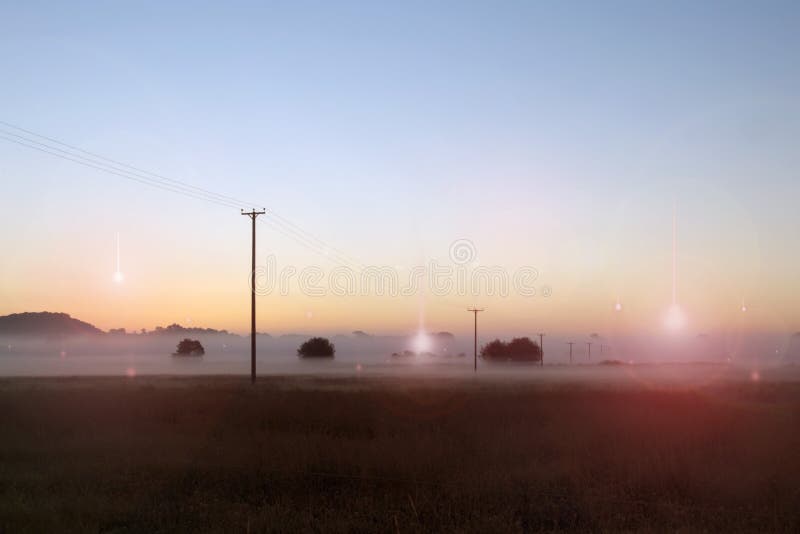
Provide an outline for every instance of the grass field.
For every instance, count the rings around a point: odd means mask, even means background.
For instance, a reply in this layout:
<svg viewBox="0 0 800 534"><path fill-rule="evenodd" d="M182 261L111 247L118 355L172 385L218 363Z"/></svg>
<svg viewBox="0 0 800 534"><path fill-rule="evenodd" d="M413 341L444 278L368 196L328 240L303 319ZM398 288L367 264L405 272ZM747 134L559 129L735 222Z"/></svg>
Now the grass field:
<svg viewBox="0 0 800 534"><path fill-rule="evenodd" d="M800 384L793 382L731 382L700 387L610 386L413 378L269 378L252 387L242 378L114 378L0 379L0 528L3 532L316 531L343 532L519 532L547 530L631 530L800 531Z"/></svg>

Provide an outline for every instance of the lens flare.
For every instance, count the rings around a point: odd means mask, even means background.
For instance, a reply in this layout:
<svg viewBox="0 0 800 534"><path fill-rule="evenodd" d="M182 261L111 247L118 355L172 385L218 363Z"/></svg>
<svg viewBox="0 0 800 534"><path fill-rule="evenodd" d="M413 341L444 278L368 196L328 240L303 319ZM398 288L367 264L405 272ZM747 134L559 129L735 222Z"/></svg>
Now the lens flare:
<svg viewBox="0 0 800 534"><path fill-rule="evenodd" d="M416 352L420 353L430 351L431 347L431 341L428 335L424 332L420 331L415 337L413 341L413 346Z"/></svg>
<svg viewBox="0 0 800 534"><path fill-rule="evenodd" d="M683 329L686 323L686 319L685 315L678 304L673 304L669 309L665 317L665 325L669 330L676 331Z"/></svg>

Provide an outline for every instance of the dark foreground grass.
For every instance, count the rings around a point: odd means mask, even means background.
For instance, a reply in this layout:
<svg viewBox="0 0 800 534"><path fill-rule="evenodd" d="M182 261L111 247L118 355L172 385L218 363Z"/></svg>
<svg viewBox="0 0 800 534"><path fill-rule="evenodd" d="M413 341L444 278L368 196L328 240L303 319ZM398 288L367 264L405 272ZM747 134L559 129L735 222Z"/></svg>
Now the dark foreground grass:
<svg viewBox="0 0 800 534"><path fill-rule="evenodd" d="M502 532L553 530L631 530L800 531L800 387L795 384L732 384L701 389L601 388L585 386L511 385L413 379L334 379L272 378L253 387L235 378L128 379L12 379L0 381L0 531L159 532L163 531Z"/></svg>

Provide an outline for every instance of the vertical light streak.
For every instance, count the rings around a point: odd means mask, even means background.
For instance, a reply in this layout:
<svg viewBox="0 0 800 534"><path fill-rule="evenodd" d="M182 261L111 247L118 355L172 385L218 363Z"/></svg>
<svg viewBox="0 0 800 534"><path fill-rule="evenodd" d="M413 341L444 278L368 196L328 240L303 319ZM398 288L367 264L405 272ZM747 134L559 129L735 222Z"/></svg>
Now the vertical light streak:
<svg viewBox="0 0 800 534"><path fill-rule="evenodd" d="M674 307L677 303L677 247L676 222L676 206L674 201L673 204L672 233L672 303Z"/></svg>

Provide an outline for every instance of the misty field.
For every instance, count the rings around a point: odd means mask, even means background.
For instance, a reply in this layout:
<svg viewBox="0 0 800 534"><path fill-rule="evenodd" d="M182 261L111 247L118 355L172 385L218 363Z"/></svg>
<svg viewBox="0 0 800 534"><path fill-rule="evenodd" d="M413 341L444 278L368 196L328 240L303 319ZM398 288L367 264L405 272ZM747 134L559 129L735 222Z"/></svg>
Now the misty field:
<svg viewBox="0 0 800 534"><path fill-rule="evenodd" d="M161 531L506 532L552 530L639 530L800 531L800 385L794 382L731 382L700 387L486 382L467 379L272 377L251 388L245 378L116 378L0 379L0 531L157 532Z"/></svg>

